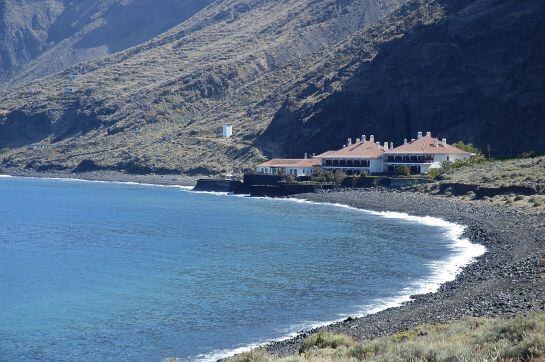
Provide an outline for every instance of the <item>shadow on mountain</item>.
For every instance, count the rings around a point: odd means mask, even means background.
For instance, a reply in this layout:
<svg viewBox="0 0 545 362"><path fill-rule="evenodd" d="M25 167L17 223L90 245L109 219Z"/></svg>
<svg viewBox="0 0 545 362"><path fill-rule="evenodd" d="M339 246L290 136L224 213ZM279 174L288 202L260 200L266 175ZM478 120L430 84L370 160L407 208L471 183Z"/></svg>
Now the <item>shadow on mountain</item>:
<svg viewBox="0 0 545 362"><path fill-rule="evenodd" d="M264 150L281 150L284 156L299 156L305 152L317 152L340 147L348 137L359 137L362 133L373 134L381 141L392 141L399 146L403 139L415 137L417 131L430 131L453 142L460 140L473 143L483 150L490 150L494 156L514 156L529 150L545 152L545 13L545 2L512 0L478 0L464 2L442 1L445 15L441 21L428 25L418 25L398 39L384 43L373 60L361 64L339 90L325 97L319 97L322 88L310 95L301 94L293 100L288 100L275 115L271 124L256 144Z"/></svg>

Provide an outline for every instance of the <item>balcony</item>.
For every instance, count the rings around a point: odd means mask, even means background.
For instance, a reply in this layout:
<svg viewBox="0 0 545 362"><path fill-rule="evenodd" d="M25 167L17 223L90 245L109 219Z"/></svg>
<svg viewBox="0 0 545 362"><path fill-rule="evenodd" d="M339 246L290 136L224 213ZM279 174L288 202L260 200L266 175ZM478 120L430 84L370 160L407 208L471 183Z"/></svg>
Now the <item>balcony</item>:
<svg viewBox="0 0 545 362"><path fill-rule="evenodd" d="M417 163L422 164L431 163L435 162L433 156L427 156L429 155L423 156L392 156L388 155L385 161L385 162L390 163Z"/></svg>
<svg viewBox="0 0 545 362"><path fill-rule="evenodd" d="M324 167L347 168L355 168L370 167L370 161L368 160L324 160L323 164L321 165Z"/></svg>

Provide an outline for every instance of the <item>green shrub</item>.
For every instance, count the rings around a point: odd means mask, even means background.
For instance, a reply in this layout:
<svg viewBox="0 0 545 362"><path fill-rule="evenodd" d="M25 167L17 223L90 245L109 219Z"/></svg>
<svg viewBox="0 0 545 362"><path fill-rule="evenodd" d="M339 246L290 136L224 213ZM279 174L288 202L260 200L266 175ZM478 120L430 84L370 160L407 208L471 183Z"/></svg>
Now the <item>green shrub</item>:
<svg viewBox="0 0 545 362"><path fill-rule="evenodd" d="M402 176L410 176L410 168L406 165L400 165L402 166L397 166L395 172L396 170L396 174Z"/></svg>
<svg viewBox="0 0 545 362"><path fill-rule="evenodd" d="M539 157L543 155L533 150L531 151L524 152L517 157L521 159L526 159Z"/></svg>
<svg viewBox="0 0 545 362"><path fill-rule="evenodd" d="M347 176L346 173L345 173L341 171L336 171L334 174L334 182L338 185L342 184L342 183Z"/></svg>
<svg viewBox="0 0 545 362"><path fill-rule="evenodd" d="M321 332L314 334L304 340L303 344L298 352L303 353L312 348L332 348L334 349L343 346L348 347L354 345L354 340L350 337L346 335L340 334L334 334L327 332Z"/></svg>
<svg viewBox="0 0 545 362"><path fill-rule="evenodd" d="M523 195L517 195L514 197L514 201L520 201L525 199L525 196Z"/></svg>
<svg viewBox="0 0 545 362"><path fill-rule="evenodd" d="M311 177L311 181L319 183L330 183L334 181L335 177L333 172L329 170L325 170L321 168L315 169Z"/></svg>
<svg viewBox="0 0 545 362"><path fill-rule="evenodd" d="M273 357L268 354L265 349L259 348L235 356L229 359L232 362L268 362L273 360Z"/></svg>
<svg viewBox="0 0 545 362"><path fill-rule="evenodd" d="M444 170L440 168L431 168L433 169L429 169L426 173L426 176L431 179L436 180L441 178L441 177L444 172Z"/></svg>
<svg viewBox="0 0 545 362"><path fill-rule="evenodd" d="M462 141L458 141L458 142L452 144L452 146L456 147L464 151L475 154L476 155L482 155L482 151L470 143L466 144Z"/></svg>

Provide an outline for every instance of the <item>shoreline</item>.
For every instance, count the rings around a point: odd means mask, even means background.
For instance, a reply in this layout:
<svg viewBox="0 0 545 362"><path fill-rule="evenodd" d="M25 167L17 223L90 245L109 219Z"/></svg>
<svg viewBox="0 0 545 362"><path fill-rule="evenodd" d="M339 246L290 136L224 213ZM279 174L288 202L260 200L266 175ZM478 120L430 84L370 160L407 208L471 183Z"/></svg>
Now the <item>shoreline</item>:
<svg viewBox="0 0 545 362"><path fill-rule="evenodd" d="M545 229L545 214L529 214L517 209L450 199L419 193L389 189L349 189L310 194L302 194L291 197L292 201L326 203L341 207L349 207L372 213L401 213L417 217L434 217L466 228L460 237L467 239L473 244L483 245L487 251L455 273L455 279L440 283L436 291L423 294L412 295L400 305L381 308L377 307L363 317L351 317L315 328L292 333L285 338L261 344L235 348L229 351L223 350L204 356L209 361L212 355L222 358L257 347L265 348L271 354L281 356L296 354L303 340L311 334L322 330L348 334L359 340L390 335L413 327L419 324L443 322L470 316L510 316L545 310ZM77 174L14 173L10 176L69 179L91 181L135 183L159 186L192 186L192 178L172 175L127 175L109 172L106 178L103 173Z"/></svg>
<svg viewBox="0 0 545 362"><path fill-rule="evenodd" d="M349 318L353 320L375 314L388 309L397 308L412 300L414 295L434 293L444 284L455 279L468 265L476 262L477 258L485 254L487 250L483 245L472 242L463 236L466 226L430 216L414 216L403 212L375 211L358 208L344 204L312 201L302 197L289 197L287 198L276 198L278 201L295 202L330 206L337 208L346 208L383 218L393 219L437 227L444 230L452 241L451 247L459 252L445 258L432 263L436 266L428 277L420 279L412 283L392 296L387 298L374 300L368 304L362 305L362 309ZM346 317L332 320L314 323L312 327L303 328L302 330L290 332L284 336L269 340L229 349L215 351L211 353L201 355L199 361L207 362L218 361L224 361L233 356L258 348L268 349L272 346L279 344L290 343L294 340L298 340L300 335L322 330L345 321ZM257 197L271 200L275 198L266 197ZM437 268L438 264L446 269Z"/></svg>
<svg viewBox="0 0 545 362"><path fill-rule="evenodd" d="M157 174L146 175L128 174L112 171L99 171L80 173L46 172L48 173L23 170L5 169L0 174L7 176L20 177L39 178L62 179L69 179L85 181L132 183L163 186L195 186L197 179L202 178L198 176L170 175L155 175Z"/></svg>
<svg viewBox="0 0 545 362"><path fill-rule="evenodd" d="M379 189L369 190L360 189L296 195L295 198L308 201L343 205L373 212L397 212L422 217L432 217L466 226L462 236L475 244L483 245L487 249L486 253L476 258L475 262L467 264L459 271L454 279L441 284L436 292L411 295L411 299L397 306L374 312L362 317L350 317L345 320L310 330L302 331L294 338L271 343L263 347L271 354L281 356L297 354L303 340L311 334L320 331L347 334L359 340L376 338L397 333L422 324L438 322L442 323L466 317L499 316L511 316L545 310L545 222L545 215L528 214L516 209L443 198L425 194L404 191Z"/></svg>

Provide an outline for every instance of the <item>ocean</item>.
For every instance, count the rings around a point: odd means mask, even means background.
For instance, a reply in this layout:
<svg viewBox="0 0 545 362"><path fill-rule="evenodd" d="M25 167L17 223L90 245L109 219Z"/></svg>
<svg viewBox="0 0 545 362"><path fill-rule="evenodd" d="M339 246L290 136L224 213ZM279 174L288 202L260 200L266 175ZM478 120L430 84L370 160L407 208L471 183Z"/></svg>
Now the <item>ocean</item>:
<svg viewBox="0 0 545 362"><path fill-rule="evenodd" d="M43 360L130 361L159 361L168 357L176 357L183 361L210 361L271 341L291 337L298 331L354 316L360 316L408 301L411 294L436 290L440 284L452 279L461 267L483 252L482 248L461 237L464 227L435 218L363 211L339 205L320 204L288 199L252 198L221 194L191 192L188 188L103 182L7 177L0 178L0 360L19 361Z"/></svg>

